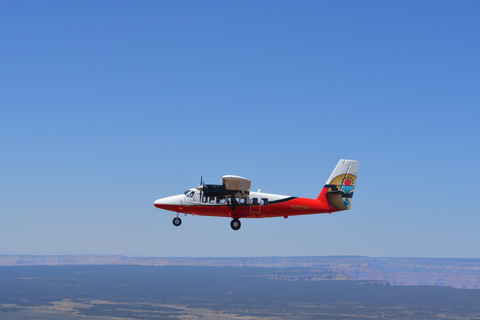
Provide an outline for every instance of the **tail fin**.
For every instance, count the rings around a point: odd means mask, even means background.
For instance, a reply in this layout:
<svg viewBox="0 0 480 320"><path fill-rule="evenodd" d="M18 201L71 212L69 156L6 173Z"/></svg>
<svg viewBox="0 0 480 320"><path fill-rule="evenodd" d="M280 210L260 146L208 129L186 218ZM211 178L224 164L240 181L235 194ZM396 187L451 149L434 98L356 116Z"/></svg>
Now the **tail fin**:
<svg viewBox="0 0 480 320"><path fill-rule="evenodd" d="M338 163L328 180L324 188L319 196L319 201L322 196L327 198L332 209L343 210L349 210L351 205L354 190L359 166L359 161L341 159Z"/></svg>

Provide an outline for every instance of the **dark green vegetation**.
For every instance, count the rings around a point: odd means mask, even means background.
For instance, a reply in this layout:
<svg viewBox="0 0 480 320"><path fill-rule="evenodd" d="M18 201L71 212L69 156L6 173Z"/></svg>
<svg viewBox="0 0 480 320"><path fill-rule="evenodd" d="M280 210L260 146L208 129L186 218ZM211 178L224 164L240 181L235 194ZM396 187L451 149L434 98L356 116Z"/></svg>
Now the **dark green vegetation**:
<svg viewBox="0 0 480 320"><path fill-rule="evenodd" d="M235 316L256 318L307 319L343 319L350 318L429 319L437 317L448 319L480 319L480 290L466 290L447 287L421 286L389 286L384 283L345 280L329 281L295 281L275 280L291 274L305 274L305 270L296 269L292 270L268 268L210 267L84 266L21 266L19 267L0 267L0 319L18 319L23 311L31 318L40 312L48 319L95 319L99 316L135 319L172 319L184 317L228 319Z"/></svg>

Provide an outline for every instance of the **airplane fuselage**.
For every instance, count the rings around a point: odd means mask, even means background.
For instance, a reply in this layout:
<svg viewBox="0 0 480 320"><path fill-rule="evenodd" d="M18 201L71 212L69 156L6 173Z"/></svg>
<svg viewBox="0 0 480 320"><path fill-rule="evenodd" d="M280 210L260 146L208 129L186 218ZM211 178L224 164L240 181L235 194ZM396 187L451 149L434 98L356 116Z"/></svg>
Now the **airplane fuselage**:
<svg viewBox="0 0 480 320"><path fill-rule="evenodd" d="M221 197L204 197L200 198L200 192L193 188L182 194L165 198L159 199L154 203L155 207L162 209L186 214L212 216L225 217L231 217L235 219L244 218L289 217L288 216L334 212L339 210L328 203L328 201L322 201L318 199L313 199L258 192L250 192L249 195L240 195L234 198L235 203L232 211L231 198Z"/></svg>

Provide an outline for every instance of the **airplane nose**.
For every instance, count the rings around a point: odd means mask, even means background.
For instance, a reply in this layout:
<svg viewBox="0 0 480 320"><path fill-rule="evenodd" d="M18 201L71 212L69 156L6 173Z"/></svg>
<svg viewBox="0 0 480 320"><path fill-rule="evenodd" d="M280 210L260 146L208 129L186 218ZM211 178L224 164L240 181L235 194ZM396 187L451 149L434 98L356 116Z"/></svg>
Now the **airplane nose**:
<svg viewBox="0 0 480 320"><path fill-rule="evenodd" d="M155 199L154 206L156 206L154 207L161 208L166 205L180 205L182 204L181 200L179 196L172 196L170 197L161 198L156 200Z"/></svg>
<svg viewBox="0 0 480 320"><path fill-rule="evenodd" d="M154 206L158 208L162 208L163 205L167 205L169 204L167 200L169 198L162 198L155 200L154 205Z"/></svg>

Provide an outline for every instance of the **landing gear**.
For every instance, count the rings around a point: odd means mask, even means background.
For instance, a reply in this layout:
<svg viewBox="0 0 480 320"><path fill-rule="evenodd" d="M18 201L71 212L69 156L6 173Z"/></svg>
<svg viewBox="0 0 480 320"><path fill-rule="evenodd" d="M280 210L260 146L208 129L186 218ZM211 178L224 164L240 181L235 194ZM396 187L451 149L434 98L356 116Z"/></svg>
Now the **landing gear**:
<svg viewBox="0 0 480 320"><path fill-rule="evenodd" d="M237 219L233 219L230 224L232 229L235 230L239 230L241 226L241 222Z"/></svg>
<svg viewBox="0 0 480 320"><path fill-rule="evenodd" d="M179 217L175 217L173 220L173 225L177 227L181 225L182 222L180 218Z"/></svg>

